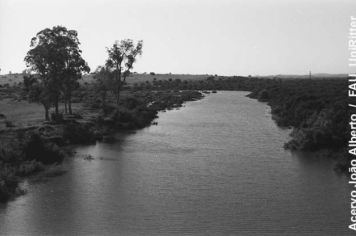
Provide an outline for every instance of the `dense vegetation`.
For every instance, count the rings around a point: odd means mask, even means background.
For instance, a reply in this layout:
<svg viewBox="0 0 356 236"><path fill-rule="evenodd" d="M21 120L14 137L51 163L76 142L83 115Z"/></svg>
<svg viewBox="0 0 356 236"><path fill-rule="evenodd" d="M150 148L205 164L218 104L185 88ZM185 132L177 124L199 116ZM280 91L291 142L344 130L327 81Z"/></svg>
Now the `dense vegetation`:
<svg viewBox="0 0 356 236"><path fill-rule="evenodd" d="M312 151L325 148L332 149L338 149L346 147L347 139L347 80L338 80L325 80L290 80L277 82L260 87L254 89L250 97L256 98L262 101L267 101L271 106L274 117L278 125L283 126L293 127L292 140L287 143L286 147L291 149Z"/></svg>

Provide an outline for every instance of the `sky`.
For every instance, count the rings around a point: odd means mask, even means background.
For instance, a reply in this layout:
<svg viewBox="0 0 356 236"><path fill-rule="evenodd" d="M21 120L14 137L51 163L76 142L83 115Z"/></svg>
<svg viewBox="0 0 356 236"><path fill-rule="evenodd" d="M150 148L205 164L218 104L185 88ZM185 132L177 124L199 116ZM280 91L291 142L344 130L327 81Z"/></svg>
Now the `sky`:
<svg viewBox="0 0 356 236"><path fill-rule="evenodd" d="M134 71L144 72L194 74L245 75L297 74L320 73L348 73L348 50L347 45L350 16L356 16L356 0L0 0L0 64L1 74L20 72L26 68L24 58L30 47L30 41L40 30L58 25L77 30L83 57L88 63L92 70L105 63L107 56L106 48L111 46L117 40L129 38L136 40L143 40L143 53L134 66Z"/></svg>

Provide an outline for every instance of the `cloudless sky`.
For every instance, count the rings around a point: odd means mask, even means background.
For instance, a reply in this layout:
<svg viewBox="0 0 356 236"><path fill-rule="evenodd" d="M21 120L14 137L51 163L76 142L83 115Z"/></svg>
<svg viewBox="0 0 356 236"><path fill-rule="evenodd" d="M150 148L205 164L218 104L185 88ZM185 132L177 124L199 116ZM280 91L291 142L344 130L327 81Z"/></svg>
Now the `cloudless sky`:
<svg viewBox="0 0 356 236"><path fill-rule="evenodd" d="M30 40L40 30L57 25L62 25L78 31L83 57L88 63L92 70L105 63L107 55L106 48L112 45L117 40L128 38L144 41L143 54L138 60L133 70L139 72L209 74L232 75L308 74L310 70L316 73L347 73L348 67L347 61L348 57L347 39L351 15L356 16L356 0L0 0L0 62L1 74L11 72L21 72L25 67L24 58L29 48Z"/></svg>

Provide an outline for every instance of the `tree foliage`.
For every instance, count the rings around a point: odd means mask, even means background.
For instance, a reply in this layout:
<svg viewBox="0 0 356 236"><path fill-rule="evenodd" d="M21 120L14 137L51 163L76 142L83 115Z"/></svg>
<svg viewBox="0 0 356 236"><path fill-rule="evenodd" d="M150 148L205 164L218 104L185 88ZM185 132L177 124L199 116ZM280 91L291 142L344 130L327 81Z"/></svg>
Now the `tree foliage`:
<svg viewBox="0 0 356 236"><path fill-rule="evenodd" d="M80 43L78 39L76 30L69 30L65 27L61 26L56 26L51 29L47 28L37 33L36 36L31 39L30 48L25 58L26 64L31 71L39 76L36 83L30 83L35 86L34 90L40 90L39 95L44 94L48 94L51 96L40 96L41 100L45 99L47 104L54 105L55 107L56 114L58 114L58 105L60 100L60 96L63 95L66 105L68 101L71 114L71 93L78 85L77 81L81 78L82 72L89 72L90 69L81 55L82 52L79 48Z"/></svg>
<svg viewBox="0 0 356 236"><path fill-rule="evenodd" d="M130 74L130 70L133 68L133 64L135 63L137 56L142 54L143 41L141 40L136 43L130 39L124 39L126 40L116 41L111 48L107 48L108 56L106 63L106 68L113 73L114 77L116 102L119 103L120 95L120 90L122 89L122 85L125 83L126 79Z"/></svg>

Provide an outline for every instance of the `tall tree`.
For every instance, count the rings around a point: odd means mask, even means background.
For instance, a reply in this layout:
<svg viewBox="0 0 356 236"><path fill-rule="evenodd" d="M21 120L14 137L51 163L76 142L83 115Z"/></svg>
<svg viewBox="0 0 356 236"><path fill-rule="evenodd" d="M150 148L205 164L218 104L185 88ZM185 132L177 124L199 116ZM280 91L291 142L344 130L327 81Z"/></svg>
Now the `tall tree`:
<svg viewBox="0 0 356 236"><path fill-rule="evenodd" d="M80 41L79 43L76 30L67 30L67 28L62 26L56 26L51 29L47 28L37 33L36 36L32 38L30 46L31 48L27 53L25 60L30 70L39 75L41 87L51 96L45 96L50 100L45 103L54 105L56 114L58 115L58 107L61 91L64 91L65 97L70 100L71 92L75 83L81 75L81 72L85 71L89 71L89 68L81 56L81 51L79 48Z"/></svg>
<svg viewBox="0 0 356 236"><path fill-rule="evenodd" d="M142 54L143 41L141 40L136 43L130 39L124 39L126 40L116 41L111 48L107 48L108 56L106 63L106 67L114 73L115 83L115 91L116 101L118 105L119 103L120 95L120 91L124 82L129 75L137 56Z"/></svg>

